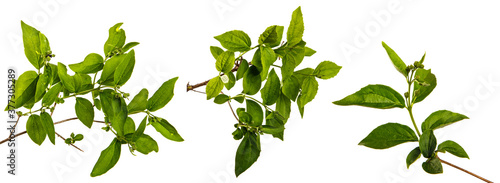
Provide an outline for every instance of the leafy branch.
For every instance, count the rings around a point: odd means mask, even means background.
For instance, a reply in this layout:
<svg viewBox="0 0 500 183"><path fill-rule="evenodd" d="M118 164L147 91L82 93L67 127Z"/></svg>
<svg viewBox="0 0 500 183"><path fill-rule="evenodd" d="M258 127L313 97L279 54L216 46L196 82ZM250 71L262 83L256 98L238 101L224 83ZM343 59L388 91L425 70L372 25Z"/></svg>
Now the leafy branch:
<svg viewBox="0 0 500 183"><path fill-rule="evenodd" d="M425 69L423 64L425 57L425 53L419 61L415 61L412 65L406 65L393 49L383 42L382 44L389 56L396 70L404 76L408 85L408 90L402 95L390 87L385 85L369 85L354 93L340 100L333 102L334 104L344 106L351 105L355 105L380 109L402 108L406 108L408 112L415 131L408 126L398 123L386 123L376 128L358 144L375 149L386 149L407 142L419 142L418 146L409 152L406 160L407 168L422 156L427 159L422 165L423 170L430 174L438 174L443 173L442 163L452 166L486 182L491 182L466 170L441 159L438 157L438 153L443 153L448 152L460 158L470 158L465 151L458 143L450 140L445 141L437 145L437 140L434 134L434 130L438 129L468 118L467 116L446 110L439 110L429 115L421 125L422 134L419 130L412 111L414 104L422 101L433 91L437 84L435 75L429 69Z"/></svg>
<svg viewBox="0 0 500 183"><path fill-rule="evenodd" d="M218 74L210 80L193 85L187 84L187 91L198 91L194 89L206 85L205 92L208 101L213 98L214 103L219 104L228 103L232 114L238 122L233 126L237 129L232 133L234 140L242 140L236 152L235 165L235 173L237 177L249 168L258 158L261 152L260 141L260 135L269 134L276 138L283 140L285 125L290 116L291 110L291 101L296 102L302 117L305 105L313 100L317 92L319 85L316 78L327 80L336 76L341 67L330 61L323 61L315 68L306 68L299 70L297 68L306 56L312 56L316 51L306 46L306 42L302 40L304 29L303 17L300 6L293 13L286 35L286 42L282 42L284 27L278 25L268 26L258 39L258 44L253 46L250 37L244 32L240 30L233 30L214 37L224 47L211 46L210 50L215 60L215 66ZM231 96L229 92L241 78L244 90ZM252 50L256 50L250 62L245 59L247 53ZM234 110L230 102L234 101L244 106ZM274 63L281 59L281 66ZM254 96L260 92L260 99ZM224 87L228 92L223 93ZM277 75L281 73L281 78ZM239 53L237 57L235 53Z"/></svg>

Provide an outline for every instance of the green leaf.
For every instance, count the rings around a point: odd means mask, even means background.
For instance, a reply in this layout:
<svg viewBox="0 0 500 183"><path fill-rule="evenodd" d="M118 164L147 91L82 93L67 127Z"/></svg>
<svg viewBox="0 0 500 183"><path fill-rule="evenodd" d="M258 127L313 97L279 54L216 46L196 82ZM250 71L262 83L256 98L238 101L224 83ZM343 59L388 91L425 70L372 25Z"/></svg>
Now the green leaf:
<svg viewBox="0 0 500 183"><path fill-rule="evenodd" d="M243 79L243 93L250 95L254 95L255 94L260 90L261 86L261 80L260 73L257 68L258 67L253 66L252 65L246 73Z"/></svg>
<svg viewBox="0 0 500 183"><path fill-rule="evenodd" d="M426 56L426 53L424 53L424 54L419 62L421 64L423 64L424 61Z"/></svg>
<svg viewBox="0 0 500 183"><path fill-rule="evenodd" d="M348 96L341 100L333 102L334 104L339 105L356 105L375 108L382 109L388 109L396 107L400 108L404 108L405 106L404 98L397 92L393 89L387 86L383 85L368 85L355 93Z"/></svg>
<svg viewBox="0 0 500 183"><path fill-rule="evenodd" d="M220 42L223 47L230 51L237 52L235 51L241 52L250 50L251 42L250 37L244 32L240 30L233 30L224 33L220 35L213 37Z"/></svg>
<svg viewBox="0 0 500 183"><path fill-rule="evenodd" d="M243 95L238 95L232 98L234 99L234 100L240 103L243 103L245 99L245 96Z"/></svg>
<svg viewBox="0 0 500 183"><path fill-rule="evenodd" d="M260 145L260 135L258 134L251 133L247 132L241 142L238 148L236 153L235 164L235 172L236 176L238 176L245 171L257 160L260 155L261 148Z"/></svg>
<svg viewBox="0 0 500 183"><path fill-rule="evenodd" d="M240 109L244 109L242 110L238 110L236 111L238 115L238 117L241 122L248 123L252 123L252 116L247 112L243 110L245 109L241 108L238 108Z"/></svg>
<svg viewBox="0 0 500 183"><path fill-rule="evenodd" d="M300 42L302 39L303 34L304 30L304 25L303 18L301 10L301 8L300 6L293 12L291 21L287 31L287 41L289 45L294 45Z"/></svg>
<svg viewBox="0 0 500 183"><path fill-rule="evenodd" d="M121 86L125 84L128 81L132 74L134 68L135 62L135 54L134 50L132 50L127 54L126 55L124 59L120 62L116 68L116 70L114 73L114 83L119 86Z"/></svg>
<svg viewBox="0 0 500 183"><path fill-rule="evenodd" d="M46 92L47 87L49 83L49 77L48 73L44 73L40 75L39 74L39 79L38 79L35 91L34 101L37 102L43 97Z"/></svg>
<svg viewBox="0 0 500 183"><path fill-rule="evenodd" d="M231 72L232 68L234 67L234 63L235 57L234 52L230 51L225 51L218 56L216 60L216 69L220 72L226 73Z"/></svg>
<svg viewBox="0 0 500 183"><path fill-rule="evenodd" d="M127 43L124 47L123 45L122 52L126 52L132 48L140 44L139 42L131 42Z"/></svg>
<svg viewBox="0 0 500 183"><path fill-rule="evenodd" d="M282 133L284 130L284 126L275 127L273 126L267 125L263 125L261 129L263 133L271 134L275 134Z"/></svg>
<svg viewBox="0 0 500 183"><path fill-rule="evenodd" d="M95 73L103 69L104 65L103 59L102 56L96 53L90 53L85 57L84 61L83 61L79 63L73 64L68 65L70 69L74 71L76 73L80 73L84 74Z"/></svg>
<svg viewBox="0 0 500 183"><path fill-rule="evenodd" d="M318 83L314 77L308 77L306 78L305 78L301 87L302 89L300 96L298 98L299 103L300 103L299 107L303 107L308 103L314 99L318 89Z"/></svg>
<svg viewBox="0 0 500 183"><path fill-rule="evenodd" d="M49 139L55 146L55 133L54 124L52 119L50 115L46 112L41 112L40 115L41 124L45 131L45 132L49 138Z"/></svg>
<svg viewBox="0 0 500 183"><path fill-rule="evenodd" d="M441 110L434 112L425 119L421 126L422 131L438 129L454 123L460 121L464 119L470 119L466 116L458 113L456 113L446 110Z"/></svg>
<svg viewBox="0 0 500 183"><path fill-rule="evenodd" d="M15 90L14 95L15 97L12 102L11 101L5 110L9 110L16 109L22 106L32 99L35 95L36 91L36 86L39 78L37 73L34 71L27 71L22 74L19 77L15 82Z"/></svg>
<svg viewBox="0 0 500 183"><path fill-rule="evenodd" d="M135 132L135 123L131 117L127 117L126 122L124 124L124 133L125 135L130 134L134 134Z"/></svg>
<svg viewBox="0 0 500 183"><path fill-rule="evenodd" d="M291 76L286 79L284 79L283 83L282 92L285 96L293 101L295 101L299 93L301 85L300 84L298 80L295 76Z"/></svg>
<svg viewBox="0 0 500 183"><path fill-rule="evenodd" d="M414 90L414 92L418 91L415 95L415 103L417 103L425 99L433 90L436 87L437 83L435 75L431 73L431 70L419 69L415 72L415 77L418 81L426 83L429 86L425 86L419 85L417 81L415 81Z"/></svg>
<svg viewBox="0 0 500 183"><path fill-rule="evenodd" d="M174 94L174 90L175 84L179 77L175 77L163 83L157 91L148 99L147 104L147 108L148 110L153 112L162 108L173 98Z"/></svg>
<svg viewBox="0 0 500 183"><path fill-rule="evenodd" d="M233 134L233 139L238 140L242 139L244 135L244 132L239 128L237 128L234 132L233 130L232 136Z"/></svg>
<svg viewBox="0 0 500 183"><path fill-rule="evenodd" d="M92 79L89 75L85 74L76 73L75 75L71 77L74 81L75 85L75 93L84 94L89 92L88 90L92 89L93 88ZM88 91L84 93L79 93L84 91Z"/></svg>
<svg viewBox="0 0 500 183"><path fill-rule="evenodd" d="M109 120L110 121L113 128L117 133L118 136L123 136L124 134L124 125L126 121L128 114L126 103L122 97L115 97L114 91L110 89L104 89L100 94L100 99L102 104L103 112L105 115Z"/></svg>
<svg viewBox="0 0 500 183"><path fill-rule="evenodd" d="M230 100L230 97L224 94L219 94L216 98L215 96L214 103L218 104L222 104Z"/></svg>
<svg viewBox="0 0 500 183"><path fill-rule="evenodd" d="M28 135L32 140L34 142L39 145L41 145L45 139L46 135L46 130L45 130L41 120L40 116L36 115L37 114L32 114L28 119L26 125L26 131Z"/></svg>
<svg viewBox="0 0 500 183"><path fill-rule="evenodd" d="M115 166L115 165L118 161L120 157L121 151L121 144L122 143L118 142L117 138L114 138L114 139L108 147L102 151L99 158L94 166L92 171L90 175L93 177L99 176L105 173Z"/></svg>
<svg viewBox="0 0 500 183"><path fill-rule="evenodd" d="M134 141L134 142L144 134L144 131L146 127L148 115L147 117L146 115L139 125L137 129L134 133L133 138L132 136L132 141Z"/></svg>
<svg viewBox="0 0 500 183"><path fill-rule="evenodd" d="M294 57L290 55L286 55L282 57L282 64L283 64L281 68L282 79L285 80L292 76L294 69L295 71L295 66L296 60L295 62L295 57Z"/></svg>
<svg viewBox="0 0 500 183"><path fill-rule="evenodd" d="M314 69L310 68L305 68L294 72L293 75L295 77L296 77L299 83L299 87L300 86L302 85L304 80L305 80L305 78L312 76L316 76L312 73L314 73Z"/></svg>
<svg viewBox="0 0 500 183"><path fill-rule="evenodd" d="M270 66L274 63L277 57L276 56L273 50L269 47L263 47L261 46L259 50L260 50L261 61L262 67L260 75L261 75L261 80L264 81L267 77L267 75L269 71Z"/></svg>
<svg viewBox="0 0 500 183"><path fill-rule="evenodd" d="M406 159L406 164L408 169L409 167L409 166L415 162L416 160L420 158L421 154L420 148L418 147L417 147L413 149L408 155Z"/></svg>
<svg viewBox="0 0 500 183"><path fill-rule="evenodd" d="M127 107L128 111L128 114L132 114L144 111L147 107L148 99L148 90L145 88L143 88L131 101L128 105Z"/></svg>
<svg viewBox="0 0 500 183"><path fill-rule="evenodd" d="M83 140L84 136L81 134L77 134L74 138L75 141L79 141Z"/></svg>
<svg viewBox="0 0 500 183"><path fill-rule="evenodd" d="M382 42L382 44L390 58L395 68L402 74L406 77L408 76L408 72L406 70L406 65L393 49L392 49L384 42Z"/></svg>
<svg viewBox="0 0 500 183"><path fill-rule="evenodd" d="M264 44L270 47L274 47L279 45L281 41L284 28L285 27L281 26L273 25L274 26L269 26L260 36L258 41L260 45Z"/></svg>
<svg viewBox="0 0 500 183"><path fill-rule="evenodd" d="M37 69L41 68L43 63L43 59L46 53L42 53L40 47L41 43L40 42L40 32L36 29L26 24L22 21L21 20L21 25L23 36L23 41L25 54L30 63Z"/></svg>
<svg viewBox="0 0 500 183"><path fill-rule="evenodd" d="M276 103L276 112L280 113L279 114L285 118L284 122L285 120L289 118L291 110L291 100L287 97L281 92Z"/></svg>
<svg viewBox="0 0 500 183"><path fill-rule="evenodd" d="M144 134L142 134L136 141L136 150L146 155L153 151L158 152L159 150L158 144L157 143L153 138L148 135Z"/></svg>
<svg viewBox="0 0 500 183"><path fill-rule="evenodd" d="M278 99L280 92L280 80L274 69L272 69L269 74L268 78L264 86L261 90L261 97L265 105L273 105Z"/></svg>
<svg viewBox="0 0 500 183"><path fill-rule="evenodd" d="M272 137L278 138L283 141L284 139L284 121L282 120L285 120L281 115L275 112L272 112L268 114L266 118L266 125L263 125L261 129L262 132L271 134L274 136Z"/></svg>
<svg viewBox="0 0 500 183"><path fill-rule="evenodd" d="M428 173L433 174L438 174L443 173L443 170L442 165L439 159L440 158L435 157L431 157L433 158L430 158L422 164L422 168Z"/></svg>
<svg viewBox="0 0 500 183"><path fill-rule="evenodd" d="M246 102L246 109L248 113L252 116L252 123L250 123L250 125L256 127L261 126L264 119L264 114L262 109L260 105L256 102L252 100L247 99Z"/></svg>
<svg viewBox="0 0 500 183"><path fill-rule="evenodd" d="M221 92L224 87L224 84L220 76L217 76L213 78L207 83L206 89L207 99L208 100L212 98L217 96Z"/></svg>
<svg viewBox="0 0 500 183"><path fill-rule="evenodd" d="M59 62L58 65L58 75L65 89L72 93L75 93L77 89L77 87L73 77L67 74L67 69L65 65Z"/></svg>
<svg viewBox="0 0 500 183"><path fill-rule="evenodd" d="M303 60L305 56L305 48L306 42L302 41L301 41L295 45L291 46L293 45L286 44L274 50L276 54L280 55L282 58L284 63L283 64L284 67L289 65L289 67L297 67Z"/></svg>
<svg viewBox="0 0 500 183"><path fill-rule="evenodd" d="M150 122L154 128L166 138L173 141L180 142L184 141L184 140L179 134L175 128L175 127L171 125L168 121L162 118L157 118L155 121L154 118L149 118Z"/></svg>
<svg viewBox="0 0 500 183"><path fill-rule="evenodd" d="M117 67L128 54L124 54L122 55L118 55L114 56L107 61L106 61L102 70L101 76L98 82L98 83L109 86L113 86L115 85L114 80L114 74L116 69L117 71Z"/></svg>
<svg viewBox="0 0 500 183"><path fill-rule="evenodd" d="M92 103L88 100L84 98L78 97L76 99L75 107L75 111L78 118L83 124L89 128L92 126L94 118L94 109Z"/></svg>
<svg viewBox="0 0 500 183"><path fill-rule="evenodd" d="M111 54L113 50L122 48L125 43L126 37L125 32L124 30L120 28L123 23L118 23L109 29L109 36L107 40L104 45L104 52L106 56L107 57L111 56Z"/></svg>
<svg viewBox="0 0 500 183"><path fill-rule="evenodd" d="M321 79L329 79L335 77L338 73L342 67L337 65L334 63L330 61L323 61L317 66L313 73L315 76Z"/></svg>
<svg viewBox="0 0 500 183"><path fill-rule="evenodd" d="M429 158L433 155L437 145L437 141L432 130L428 130L424 131L420 138L419 143L420 150L422 154L425 158Z"/></svg>
<svg viewBox="0 0 500 183"><path fill-rule="evenodd" d="M230 90L235 85L236 81L235 75L231 72L226 73L225 74L228 78L228 82L223 84L225 85L225 86L227 90Z"/></svg>
<svg viewBox="0 0 500 183"><path fill-rule="evenodd" d="M40 52L43 60L43 57L47 55L47 53L51 53L51 50L49 42L46 36L40 32L39 31L40 45ZM43 65L43 63L41 63L40 67L44 66Z"/></svg>
<svg viewBox="0 0 500 183"><path fill-rule="evenodd" d="M468 158L469 160L469 157L465 150L457 143L453 141L449 140L443 142L437 147L437 151L440 152L448 152L458 157L464 158Z"/></svg>
<svg viewBox="0 0 500 183"><path fill-rule="evenodd" d="M315 54L316 52L316 51L308 47L305 47L305 54L304 52L305 56L311 56Z"/></svg>
<svg viewBox="0 0 500 183"><path fill-rule="evenodd" d="M60 80L59 76L58 75L58 68L57 68L58 66L54 64L49 63L48 66L45 67L45 71L49 74L49 81L50 85L52 85L57 84Z"/></svg>
<svg viewBox="0 0 500 183"><path fill-rule="evenodd" d="M42 102L42 106L43 106L47 107L52 105L53 104L55 100L58 96L62 88L62 87L61 83L57 83L56 85L52 86L49 90L43 97Z"/></svg>
<svg viewBox="0 0 500 183"><path fill-rule="evenodd" d="M408 126L397 123L388 123L381 125L376 128L366 137L358 144L375 149L385 149L407 142L414 142L418 141L418 138L413 130Z"/></svg>
<svg viewBox="0 0 500 183"><path fill-rule="evenodd" d="M217 59L219 55L223 53L225 51L219 47L215 46L210 46L210 51L212 55L214 58L215 59Z"/></svg>
<svg viewBox="0 0 500 183"><path fill-rule="evenodd" d="M243 59L240 64L237 71L236 76L236 80L238 80L244 77L245 74L249 67L249 65L247 61Z"/></svg>

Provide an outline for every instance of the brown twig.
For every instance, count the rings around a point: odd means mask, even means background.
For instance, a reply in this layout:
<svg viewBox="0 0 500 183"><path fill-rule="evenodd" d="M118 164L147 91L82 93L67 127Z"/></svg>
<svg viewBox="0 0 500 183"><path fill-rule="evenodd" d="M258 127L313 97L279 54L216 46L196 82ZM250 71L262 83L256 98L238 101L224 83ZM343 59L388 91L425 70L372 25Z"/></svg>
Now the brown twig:
<svg viewBox="0 0 500 183"><path fill-rule="evenodd" d="M228 104L233 115L238 122L239 124L240 122L240 121L234 111L231 104L230 105L230 101L227 101Z"/></svg>
<svg viewBox="0 0 500 183"><path fill-rule="evenodd" d="M56 132L54 133L64 141L66 140L66 139ZM73 144L70 144L70 145L79 150L82 152L84 152L84 151Z"/></svg>
<svg viewBox="0 0 500 183"><path fill-rule="evenodd" d="M439 160L443 163L448 165L452 167L462 171L475 177L479 179L489 183L493 183L493 182L486 179L480 176L466 170L462 168L448 162L439 158Z"/></svg>
<svg viewBox="0 0 500 183"><path fill-rule="evenodd" d="M210 80L206 80L206 81L193 85L190 85L188 81L187 88L187 92L188 92L197 88L203 86L207 85ZM233 72L237 71L241 62L241 59L240 62L236 61L235 64L235 65L231 71L232 72ZM224 75L223 73L219 76L223 76ZM249 62L249 65L251 65L251 62Z"/></svg>

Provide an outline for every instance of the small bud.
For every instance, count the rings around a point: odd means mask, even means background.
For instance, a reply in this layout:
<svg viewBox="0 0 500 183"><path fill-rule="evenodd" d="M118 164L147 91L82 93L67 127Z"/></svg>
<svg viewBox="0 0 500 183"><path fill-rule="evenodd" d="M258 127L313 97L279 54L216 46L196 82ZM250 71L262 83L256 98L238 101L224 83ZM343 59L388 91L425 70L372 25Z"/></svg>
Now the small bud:
<svg viewBox="0 0 500 183"><path fill-rule="evenodd" d="M123 93L123 98L127 98L131 95L129 93Z"/></svg>
<svg viewBox="0 0 500 183"><path fill-rule="evenodd" d="M120 98L121 96L121 95L117 93L113 96L115 96L115 98Z"/></svg>
<svg viewBox="0 0 500 183"><path fill-rule="evenodd" d="M19 116L22 116L23 115L22 111L18 111L15 113Z"/></svg>
<svg viewBox="0 0 500 183"><path fill-rule="evenodd" d="M238 128L238 123L234 124L234 127L237 128Z"/></svg>
<svg viewBox="0 0 500 183"><path fill-rule="evenodd" d="M414 66L413 65L410 65L406 67L410 69L408 70L413 70L414 68Z"/></svg>
<svg viewBox="0 0 500 183"><path fill-rule="evenodd" d="M405 92L404 94L405 98L409 98L409 92Z"/></svg>

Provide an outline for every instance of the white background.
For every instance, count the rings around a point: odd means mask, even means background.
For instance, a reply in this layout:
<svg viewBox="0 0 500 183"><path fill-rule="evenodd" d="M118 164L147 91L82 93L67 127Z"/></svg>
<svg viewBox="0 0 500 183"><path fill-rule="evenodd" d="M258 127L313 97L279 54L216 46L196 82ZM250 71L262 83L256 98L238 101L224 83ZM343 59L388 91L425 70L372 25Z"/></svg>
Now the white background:
<svg viewBox="0 0 500 183"><path fill-rule="evenodd" d="M356 145L375 127L388 122L398 122L411 126L407 112L402 109L381 110L359 107L345 107L333 105L332 101L338 100L369 84L387 84L402 93L405 89L405 80L393 67L381 44L383 40L395 50L408 65L419 59L425 51L427 55L424 65L435 73L438 83L433 93L424 101L415 106L414 113L419 124L433 111L445 109L467 115L470 119L436 131L438 142L453 140L464 146L471 159L463 159L442 153L442 158L494 181L500 181L498 147L500 123L498 116L500 97L499 51L500 47L499 3L492 1L416 1L406 0L360 1L271 1L217 0L171 1L107 1L27 0L23 1L3 1L0 5L0 42L2 86L6 87L7 67L15 67L19 73L33 69L25 57L21 40L20 19L43 32L48 37L52 49L56 56L51 62L68 64L79 62L90 52L101 53L108 34L108 28L122 21L128 40L141 42L136 48L136 64L132 77L122 89L134 95L142 88L148 88L151 94L166 80L178 76L174 98L167 106L154 114L168 119L186 140L181 143L166 140L151 127L145 131L158 141L160 152L147 155L132 156L124 146L120 159L116 166L103 176L91 178L89 174L101 151L110 143L113 135L100 130L101 124L94 124L90 131L77 120L58 125L55 130L67 138L71 132L82 133L87 137L79 144L86 152L81 154L57 138L55 146L46 141L39 147L25 135L18 138L18 176L8 175L4 164L0 175L1 182L107 182L116 181L201 182L216 183L239 182L453 182L482 182L445 164L443 175L430 175L421 170L421 158L407 171L405 164L406 155L418 144L408 143L386 150L376 150ZM318 52L312 57L306 58L299 67L313 67L324 60L331 60L344 67L336 78L319 81L320 87L315 100L306 106L305 116L302 121L294 103L291 120L286 124L285 141L262 137L262 152L257 162L237 179L234 175L234 156L239 142L232 139L234 119L226 105L216 105L201 94L185 91L185 84L201 82L217 74L208 46L220 44L212 37L234 29L244 30L256 44L259 34L271 25L283 25L287 29L292 11L301 5L305 24L304 41ZM65 104L58 106L54 114L54 122L74 116L74 100L67 99ZM341 50L347 45L357 53L347 54ZM1 125L0 137L7 137L6 125ZM0 150L2 156L7 155L7 145L2 143ZM22 118L18 130L24 130L26 118ZM136 123L144 116L134 116ZM99 111L95 119L103 119ZM7 96L4 88L1 96ZM5 157L1 162L7 164Z"/></svg>

